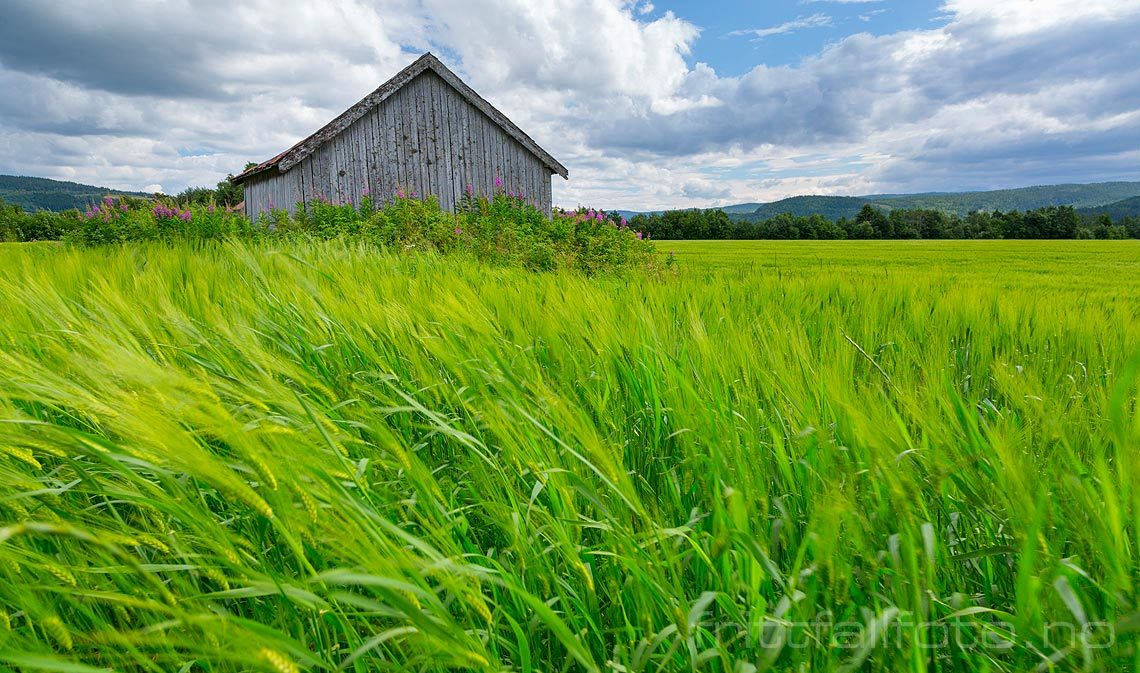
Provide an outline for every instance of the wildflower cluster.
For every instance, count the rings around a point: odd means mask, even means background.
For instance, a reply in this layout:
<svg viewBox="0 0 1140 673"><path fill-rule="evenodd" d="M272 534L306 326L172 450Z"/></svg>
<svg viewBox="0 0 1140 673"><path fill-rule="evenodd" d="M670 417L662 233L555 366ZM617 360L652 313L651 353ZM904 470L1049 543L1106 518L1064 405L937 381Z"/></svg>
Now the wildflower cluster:
<svg viewBox="0 0 1140 673"><path fill-rule="evenodd" d="M133 241L198 241L213 240L236 235L250 235L254 232L245 216L211 204L182 206L170 201L108 196L80 213L78 226L63 234L64 239L78 245L90 246L112 244Z"/></svg>
<svg viewBox="0 0 1140 673"><path fill-rule="evenodd" d="M177 219L186 222L190 222L192 218L191 210L182 210L176 206L169 206L160 202L154 205L152 211L155 218L159 220L168 219ZM209 207L209 212L213 212L213 205Z"/></svg>
<svg viewBox="0 0 1140 673"><path fill-rule="evenodd" d="M619 230L626 231L630 230L628 219L616 214L609 214L604 211L591 209L580 209L575 211L555 210L554 217L567 219L577 223L610 223ZM649 239L648 235L638 230L632 230L638 240Z"/></svg>
<svg viewBox="0 0 1140 673"><path fill-rule="evenodd" d="M106 222L117 216L130 210L130 206L125 198L117 198L109 195L104 197L102 201L96 204L88 205L85 211L81 214L81 218L85 220L91 220L100 219Z"/></svg>

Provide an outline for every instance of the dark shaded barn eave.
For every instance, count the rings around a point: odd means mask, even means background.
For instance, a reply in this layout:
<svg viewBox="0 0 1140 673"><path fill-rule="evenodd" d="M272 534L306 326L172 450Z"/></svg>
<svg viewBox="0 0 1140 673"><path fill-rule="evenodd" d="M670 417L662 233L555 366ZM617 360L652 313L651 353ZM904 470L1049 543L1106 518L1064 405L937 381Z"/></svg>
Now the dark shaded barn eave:
<svg viewBox="0 0 1140 673"><path fill-rule="evenodd" d="M286 172L309 156L327 142L347 129L354 123L425 71L431 70L453 88L467 101L497 124L502 130L540 160L553 173L568 180L568 170L508 118L467 85L430 52L420 57L374 91L316 132L275 157L243 172L233 179L234 184L241 184L276 167L279 173Z"/></svg>

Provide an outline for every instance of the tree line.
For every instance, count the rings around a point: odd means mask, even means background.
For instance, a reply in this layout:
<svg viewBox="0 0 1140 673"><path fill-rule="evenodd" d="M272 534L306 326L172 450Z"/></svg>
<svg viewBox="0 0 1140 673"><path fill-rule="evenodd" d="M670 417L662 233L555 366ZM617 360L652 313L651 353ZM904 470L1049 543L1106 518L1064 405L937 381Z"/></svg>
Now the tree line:
<svg viewBox="0 0 1140 673"><path fill-rule="evenodd" d="M888 211L866 204L853 219L843 217L833 221L821 215L800 216L791 214L781 214L766 220L753 222L735 219L721 210L679 210L653 214L639 214L630 219L630 226L660 240L765 239L801 240L828 239L1111 239L1140 238L1140 217L1125 217L1114 219L1108 215L1085 215L1070 206L1051 206L1030 211L974 212L965 217L930 209L892 209Z"/></svg>
<svg viewBox="0 0 1140 673"><path fill-rule="evenodd" d="M1028 211L974 212L964 217L931 209L892 209L888 211L866 204L853 219L844 217L833 221L819 214L807 216L781 214L763 221L738 220L721 210L678 210L649 215L641 214L629 219L628 227L657 240L771 239L784 240L854 239L1140 239L1140 217L1129 216L1114 218L1107 214L1084 214L1069 206L1052 206ZM26 212L18 206L0 201L0 241L59 240L76 227L82 218L78 211L51 212L47 211ZM242 190L227 179L214 188L191 188L169 200L184 207L216 204L221 208L234 208L242 199ZM123 197L127 200L149 203L146 199Z"/></svg>

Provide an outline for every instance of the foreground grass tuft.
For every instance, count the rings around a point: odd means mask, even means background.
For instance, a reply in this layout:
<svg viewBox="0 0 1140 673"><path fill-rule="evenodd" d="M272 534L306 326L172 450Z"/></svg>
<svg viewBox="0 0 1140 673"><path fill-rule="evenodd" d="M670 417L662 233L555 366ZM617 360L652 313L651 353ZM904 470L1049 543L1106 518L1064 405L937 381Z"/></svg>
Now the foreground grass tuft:
<svg viewBox="0 0 1140 673"><path fill-rule="evenodd" d="M463 256L381 254L374 246L336 241L206 246L0 247L0 666L29 671L709 670L1126 670L1137 665L1140 441L1140 251L1129 244L789 244L746 247L674 244L683 268L666 282L648 274L598 278L469 264Z"/></svg>

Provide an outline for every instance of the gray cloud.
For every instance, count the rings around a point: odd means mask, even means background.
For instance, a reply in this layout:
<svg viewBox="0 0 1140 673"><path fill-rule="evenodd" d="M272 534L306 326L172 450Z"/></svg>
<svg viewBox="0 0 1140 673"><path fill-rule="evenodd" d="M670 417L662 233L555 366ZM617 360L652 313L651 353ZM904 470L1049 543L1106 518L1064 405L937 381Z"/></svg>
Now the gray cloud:
<svg viewBox="0 0 1140 673"><path fill-rule="evenodd" d="M266 159L316 129L429 47L437 52L488 98L570 167L574 181L555 185L560 201L640 208L773 198L799 192L848 193L1003 186L1049 181L1140 177L1136 153L1140 143L1140 0L1038 0L1034 3L945 0L946 25L882 36L854 34L794 66L756 67L740 77L723 77L690 57L700 29L670 12L651 18L635 0L351 0L333 5L254 0L232 2L154 3L143 0L84 0L65 4L7 0L0 31L0 127L0 172L44 175L124 188L160 183L169 191L216 181L251 160Z"/></svg>
<svg viewBox="0 0 1140 673"><path fill-rule="evenodd" d="M161 22L152 14L149 21L134 21L125 25L112 22L101 12L63 11L73 9L52 3L12 0L5 3L4 21L0 23L0 62L9 70L46 76L61 81L117 93L201 97L224 97L224 91L199 68L204 51L210 48L209 37L204 42L186 33L185 17L175 15Z"/></svg>

